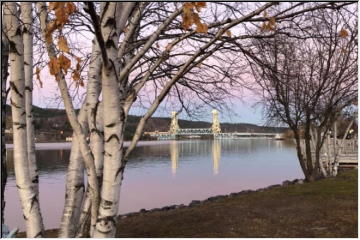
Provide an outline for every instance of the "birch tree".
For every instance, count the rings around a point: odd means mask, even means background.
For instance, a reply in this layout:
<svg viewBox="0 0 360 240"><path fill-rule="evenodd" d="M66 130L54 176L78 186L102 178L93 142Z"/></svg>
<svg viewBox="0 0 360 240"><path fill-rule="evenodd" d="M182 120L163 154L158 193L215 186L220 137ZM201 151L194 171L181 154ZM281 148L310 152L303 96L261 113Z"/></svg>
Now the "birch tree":
<svg viewBox="0 0 360 240"><path fill-rule="evenodd" d="M43 236L43 226L41 217L37 192L32 183L32 179L29 170L30 168L28 159L27 144L27 134L25 100L24 52L23 32L19 23L19 12L15 2L7 2L4 6L4 12L5 32L9 40L10 50L9 54L10 64L10 78L11 96L10 101L12 110L14 151L14 166L17 186L23 211L26 227L27 237L39 237Z"/></svg>
<svg viewBox="0 0 360 240"><path fill-rule="evenodd" d="M1 119L1 222L4 222L4 217L5 199L4 195L7 178L6 152L5 139L5 130L6 126L5 126L6 106L7 93L6 86L8 76L9 44L8 40L5 34L2 34L1 45L1 102L1 113L3 117ZM3 16L4 12L2 14L2 27L4 30L4 20Z"/></svg>
<svg viewBox="0 0 360 240"><path fill-rule="evenodd" d="M48 10L45 3L37 3L40 19L41 28L46 44L47 52L50 59L49 67L50 69L50 73L56 77L60 91L65 107L67 116L76 136L84 162L88 177L89 187L92 198L91 222L93 226L96 222L98 212L99 192L99 188L96 176L96 173L93 156L90 148L86 140L86 136L84 130L77 119L73 104L70 97L65 79L65 74L67 73L68 65L68 61L64 58L68 59L64 55L60 55L59 58L63 59L62 65L59 61L56 53L55 46L52 40L52 32L57 29L61 30L63 26L67 21L67 17L75 10L73 4L69 3L65 6L64 3L54 2L51 7L54 10L59 12L56 15L57 19L50 24L48 22ZM61 44L58 46L65 52L69 51L67 48Z"/></svg>
<svg viewBox="0 0 360 240"><path fill-rule="evenodd" d="M29 165L29 171L31 180L33 187L37 194L37 198L39 199L39 194L38 185L39 179L36 161L35 150L35 141L33 119L32 109L33 87L33 38L32 25L33 21L32 12L32 2L21 2L21 18L23 22L23 30L24 52L24 60L25 82L25 100L26 120L27 142L27 154Z"/></svg>
<svg viewBox="0 0 360 240"><path fill-rule="evenodd" d="M163 102L170 99L179 99L181 109L188 111L187 99L193 103L197 99L201 102L211 104L224 103L225 96L231 96L231 89L243 86L246 72L241 70L245 61L238 56L239 47L255 38L268 39L274 37L267 33L252 34L249 30L249 26L271 26L272 22L288 21L317 9L332 9L334 5L327 3L314 4L296 3L279 8L276 3L256 3L251 10L238 3L225 3L208 5L202 2L182 3L137 3L121 2L87 3L54 2L48 3L38 2L37 7L43 41L45 45L49 71L59 88L69 122L74 131L72 147L67 176L65 202L59 237L114 237L116 230L116 219L119 203L121 186L127 159L141 137L146 122L156 111ZM77 116L69 91L69 80L81 84L80 60L69 44L72 39L64 34L65 30L68 35L85 25L94 35L91 58L87 76L86 96ZM148 97L146 110L137 127L129 148L125 151L123 147L124 130L129 112L133 105L142 101L144 95ZM86 172L88 182L84 183L84 172ZM272 16L264 16L268 10Z"/></svg>
<svg viewBox="0 0 360 240"><path fill-rule="evenodd" d="M104 123L104 165L98 218L95 229L91 223L91 236L100 237L111 237L115 235L117 210L119 202L119 193L127 158L136 145L142 133L144 125L176 85L180 84L200 93L205 88L191 84L185 76L203 64L207 67L206 59L223 49L230 49L235 45L231 43L233 39L229 29L245 22L269 22L269 17L254 17L274 5L273 3L263 5L234 19L227 19L211 24L206 24L199 18L200 10L206 6L202 3L194 3L184 4L183 8L175 8L171 13L167 12L150 34L143 36L142 28L152 23L144 21L144 14L155 5L124 3L106 3L100 8L104 11L99 15L93 3L85 3L85 10L88 14L97 43L102 62L101 73L100 77L93 78L96 91L94 102L98 102L98 97L102 91L103 112L91 111L86 114L102 114ZM148 83L160 83L156 94L148 109L147 113L142 117L130 146L125 154L122 146L123 140L123 131L127 116L131 107ZM304 9L292 11L296 7L292 6L276 15L280 19L290 18L303 13ZM198 43L194 49L185 53L177 52L177 47L185 43L191 46L195 38ZM164 50L155 50L154 46L164 39L168 40ZM234 40L251 39L251 35L246 36L234 37ZM88 209L89 204L94 205L93 201L84 202L83 209ZM182 60L178 65L174 64L176 56ZM321 4L315 8L327 8L328 4ZM54 74L60 83L63 79ZM196 29L190 29L191 25L195 25ZM43 33L47 24L43 24ZM86 213L79 218L86 218ZM262 37L268 38L265 33ZM184 28L189 30L182 32ZM205 43L200 39L206 39ZM70 106L65 104L66 109ZM309 11L314 9L309 7Z"/></svg>

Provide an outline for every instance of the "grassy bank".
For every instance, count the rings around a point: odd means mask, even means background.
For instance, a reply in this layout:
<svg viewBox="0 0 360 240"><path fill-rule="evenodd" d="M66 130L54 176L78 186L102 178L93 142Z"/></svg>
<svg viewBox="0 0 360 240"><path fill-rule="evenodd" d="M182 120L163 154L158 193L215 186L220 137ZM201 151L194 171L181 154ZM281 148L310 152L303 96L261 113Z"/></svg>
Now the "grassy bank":
<svg viewBox="0 0 360 240"><path fill-rule="evenodd" d="M338 177L321 180L313 183L308 183L276 188L229 197L224 197L216 200L191 207L186 207L164 211L156 211L136 214L119 220L117 237L357 237L358 208L357 193L357 170L349 170L340 173ZM55 237L56 230L47 231L49 237Z"/></svg>

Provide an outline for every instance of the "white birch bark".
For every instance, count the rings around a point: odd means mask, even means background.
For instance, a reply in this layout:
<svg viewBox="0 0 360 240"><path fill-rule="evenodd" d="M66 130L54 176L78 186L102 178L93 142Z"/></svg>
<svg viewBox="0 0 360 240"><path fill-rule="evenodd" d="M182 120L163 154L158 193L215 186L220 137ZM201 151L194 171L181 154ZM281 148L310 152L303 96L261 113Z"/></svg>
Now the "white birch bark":
<svg viewBox="0 0 360 240"><path fill-rule="evenodd" d="M81 206L83 199L85 186L84 185L84 163L79 146L79 141L77 140L77 136L73 133L72 140L73 138L67 176L66 188L65 203L62 219L60 226L59 235L60 238L69 238L74 237L78 227L78 223L81 210ZM85 130L87 130L87 116L84 105L80 110L78 120Z"/></svg>
<svg viewBox="0 0 360 240"><path fill-rule="evenodd" d="M43 226L40 212L39 203L36 193L31 183L31 178L29 172L29 164L27 156L26 115L25 102L24 55L24 48L21 27L18 20L19 16L15 2L8 2L4 4L5 32L9 38L10 48L10 73L11 99L13 126L13 132L14 136L13 140L14 144L14 164L16 183L18 190L23 211L24 218L26 222L26 229L27 237L31 237L31 238L43 236Z"/></svg>
<svg viewBox="0 0 360 240"><path fill-rule="evenodd" d="M35 151L35 137L33 121L32 106L33 77L33 34L31 25L33 24L32 11L32 2L21 2L21 18L23 22L23 31L24 53L24 60L25 82L25 103L26 115L27 137L27 147L29 167L29 172L32 183L38 197L39 193L39 189L38 184L39 181L37 165Z"/></svg>
<svg viewBox="0 0 360 240"><path fill-rule="evenodd" d="M96 114L96 122L95 126L98 134L90 135L90 147L94 156L96 172L99 184L99 188L101 189L101 184L103 173L103 162L104 154L103 123L103 104L100 102L96 108L97 113ZM90 214L91 201L89 192L87 191L82 205L82 209L79 220L78 228L77 232L76 237L86 237L88 232L87 231L87 227L88 221ZM93 228L89 230L91 233L94 229Z"/></svg>
<svg viewBox="0 0 360 240"><path fill-rule="evenodd" d="M103 58L102 79L103 105L104 133L105 146L104 147L104 161L103 180L101 194L101 199L99 209L99 213L93 237L114 237L116 230L116 217L118 208L120 188L122 176L123 138L123 133L125 117L123 108L120 104L121 100L125 95L124 89L120 89L116 70L119 69L119 63L117 60L117 46L119 39L120 30L124 29L128 17L136 3L118 3L110 2L106 10L103 14L103 21L101 24L102 37L106 45L106 51L102 55L108 59Z"/></svg>
<svg viewBox="0 0 360 240"><path fill-rule="evenodd" d="M93 48L89 69L88 77L87 94L86 101L88 121L90 133L90 146L92 153L94 157L94 161L97 178L98 178L99 188L101 188L102 175L103 171L104 148L103 117L103 104L99 102L99 97L101 90L101 70L102 66L101 61L101 53L98 45L96 39L94 39Z"/></svg>
<svg viewBox="0 0 360 240"><path fill-rule="evenodd" d="M90 132L90 145L91 151L94 157L94 161L96 173L98 179L98 183L100 183L102 179L103 151L103 136L101 123L96 124L96 120L97 116L102 116L102 111L97 115L98 107L99 103L98 99L100 94L100 83L101 61L100 51L95 38L93 42L92 52L88 74L87 95L83 107L87 111L83 111L83 115L79 122L84 122L81 126L85 125L85 118ZM86 219L90 213L91 199L88 191L86 191L85 199L82 195L80 200L75 202L69 201L69 205L65 204L65 208L59 237L83 237L85 233L84 230ZM68 172L68 178L73 179L79 179L75 176L78 174L75 170ZM68 182L67 187L67 191L75 188L78 184L75 182ZM80 155L75 159L78 160L83 161ZM77 154L80 154L78 146L76 148ZM74 199L68 195L67 195L70 199ZM76 145L78 144L76 139ZM77 209L83 209L78 211Z"/></svg>
<svg viewBox="0 0 360 240"><path fill-rule="evenodd" d="M7 37L2 33L1 40L1 95L2 93L1 100L1 113L3 117L1 119L1 222L4 222L5 199L4 195L7 179L6 155L5 136L5 132L6 124L5 120L6 112L6 99L7 101L6 85L8 76L9 56L9 43ZM2 16L2 27L4 26L3 15Z"/></svg>
<svg viewBox="0 0 360 240"><path fill-rule="evenodd" d="M87 173L92 202L92 206L91 215L92 223L95 223L97 218L99 202L99 188L96 176L94 161L90 148L86 140L86 136L81 126L76 117L76 115L72 101L68 91L67 82L66 84L65 78L62 72L59 72L56 76L58 80L58 84L65 108L69 122L76 135L84 162ZM46 6L44 2L38 2L37 4L40 14L40 22L42 33L45 39L46 34L47 24L47 11ZM56 57L56 53L55 48L53 43L46 42L46 46L49 57Z"/></svg>

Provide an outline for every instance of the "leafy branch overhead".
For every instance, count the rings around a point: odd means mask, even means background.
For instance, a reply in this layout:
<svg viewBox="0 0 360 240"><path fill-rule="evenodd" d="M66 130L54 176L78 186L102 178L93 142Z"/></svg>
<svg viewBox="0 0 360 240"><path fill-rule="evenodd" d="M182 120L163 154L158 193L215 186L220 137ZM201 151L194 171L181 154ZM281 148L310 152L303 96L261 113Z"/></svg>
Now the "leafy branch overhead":
<svg viewBox="0 0 360 240"><path fill-rule="evenodd" d="M195 24L196 26L196 32L201 33L207 33L208 29L208 26L204 23L202 23L200 17L198 13L200 13L201 9L206 7L206 2L185 2L183 6L183 16L182 14L183 19L182 26L185 30L189 30L192 25Z"/></svg>
<svg viewBox="0 0 360 240"><path fill-rule="evenodd" d="M69 20L69 17L77 11L75 4L71 2L49 2L49 10L54 11L55 15L55 19L54 19L47 24L45 38L47 43L53 44L53 34L57 29L59 32L59 36L57 44L59 51L61 52L58 57L51 57L48 65L50 74L55 76L56 80L59 81L59 73L67 75L69 69L71 69L71 60L64 54L68 54L77 60L76 66L72 73L72 78L78 85L84 86L83 80L82 80L80 72L81 68L81 58L77 57L71 53L66 37L62 35L62 30L65 24L67 24ZM37 74L37 78L40 79L38 71Z"/></svg>

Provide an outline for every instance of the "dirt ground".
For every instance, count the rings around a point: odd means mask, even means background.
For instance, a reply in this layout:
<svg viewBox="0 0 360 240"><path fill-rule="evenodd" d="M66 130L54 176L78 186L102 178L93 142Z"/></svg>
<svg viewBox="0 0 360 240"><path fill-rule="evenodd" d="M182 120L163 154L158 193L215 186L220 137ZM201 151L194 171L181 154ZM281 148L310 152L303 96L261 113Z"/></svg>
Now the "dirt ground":
<svg viewBox="0 0 360 240"><path fill-rule="evenodd" d="M254 192L243 195L221 198L212 202L206 202L196 206L174 209L166 211L160 211L141 213L119 220L117 233L116 237L132 237L136 238L157 237L166 237L170 238L177 237L235 237L239 238L248 237L325 237L329 238L336 237L346 238L357 237L358 211L357 170L349 170L340 173L338 177L326 179L315 182L270 189L260 192ZM56 230L49 230L46 237L56 237Z"/></svg>

